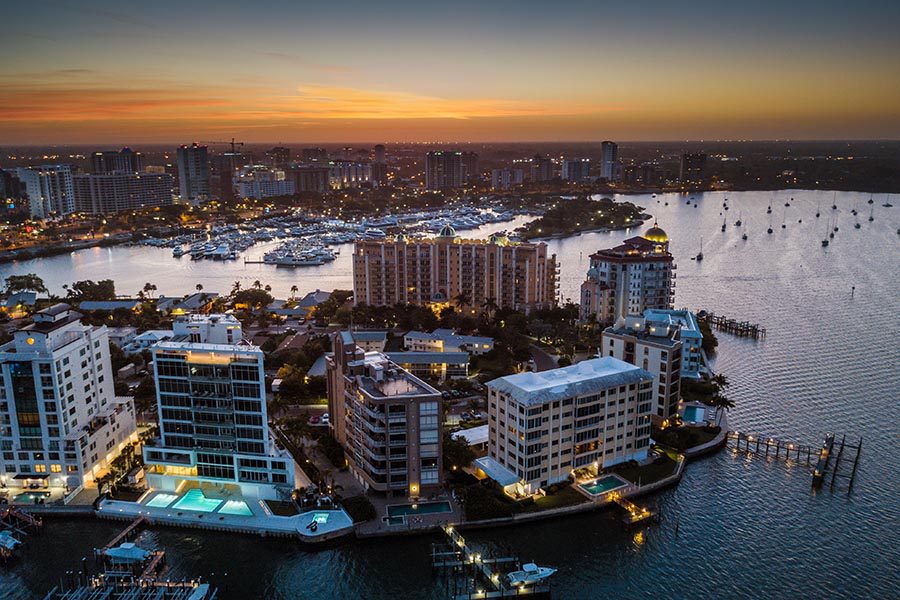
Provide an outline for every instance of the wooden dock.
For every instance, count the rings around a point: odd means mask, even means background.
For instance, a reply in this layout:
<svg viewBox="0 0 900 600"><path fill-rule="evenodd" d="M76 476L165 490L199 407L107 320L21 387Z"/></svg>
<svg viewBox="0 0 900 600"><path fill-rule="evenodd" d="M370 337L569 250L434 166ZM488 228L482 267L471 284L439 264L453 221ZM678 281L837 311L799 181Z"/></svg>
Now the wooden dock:
<svg viewBox="0 0 900 600"><path fill-rule="evenodd" d="M0 531L4 531L18 543L11 548L0 546L0 560L6 561L14 558L17 554L16 546L20 547L29 534L35 533L41 529L43 525L43 521L39 518L13 507L9 507L0 511Z"/></svg>
<svg viewBox="0 0 900 600"><path fill-rule="evenodd" d="M834 489L836 479L841 478L848 480L848 493L851 491L859 463L862 444L862 437L856 445L848 444L844 435L836 445L836 436L832 433L825 434L821 445L817 446L786 441L770 437L730 430L727 434L727 440L737 452L744 452L777 460L790 461L812 467L812 486L819 488L831 473L830 489ZM849 467L850 473L840 472L845 449L856 451L850 468L847 462L843 463L845 470ZM830 464L834 456L834 465Z"/></svg>
<svg viewBox="0 0 900 600"><path fill-rule="evenodd" d="M623 510L623 521L628 525L632 525L643 522L654 517L653 513L648 509L635 504L617 492L612 492L608 494L609 500L620 506Z"/></svg>
<svg viewBox="0 0 900 600"><path fill-rule="evenodd" d="M458 530L451 525L442 527L450 543L443 545L432 545L432 570L450 571L451 575L462 576L462 583L459 577L451 577L447 583L448 596L454 600L465 600L507 598L522 596L538 598L550 598L550 583L542 582L534 585L510 586L506 578L506 572L521 569L521 564L518 558L510 556L485 556L471 548ZM509 568L505 573L504 566Z"/></svg>
<svg viewBox="0 0 900 600"><path fill-rule="evenodd" d="M752 323L748 321L741 321L707 311L700 310L697 314L697 319L708 324L717 330L740 337L749 337L755 339L762 339L766 337L766 329L758 324Z"/></svg>

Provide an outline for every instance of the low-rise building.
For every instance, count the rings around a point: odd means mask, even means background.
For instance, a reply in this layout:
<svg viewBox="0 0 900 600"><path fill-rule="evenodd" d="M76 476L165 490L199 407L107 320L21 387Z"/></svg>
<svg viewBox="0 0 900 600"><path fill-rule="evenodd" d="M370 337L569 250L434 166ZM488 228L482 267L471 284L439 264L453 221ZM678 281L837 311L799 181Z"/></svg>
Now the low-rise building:
<svg viewBox="0 0 900 600"><path fill-rule="evenodd" d="M356 330L351 333L355 343L366 352L383 352L386 348L388 331L364 331Z"/></svg>
<svg viewBox="0 0 900 600"><path fill-rule="evenodd" d="M137 335L121 349L127 354L137 354L149 349L160 341L171 339L174 335L173 330L148 330Z"/></svg>
<svg viewBox="0 0 900 600"><path fill-rule="evenodd" d="M133 341L137 334L137 329L134 327L110 327L108 330L109 341L121 349Z"/></svg>
<svg viewBox="0 0 900 600"><path fill-rule="evenodd" d="M406 370L419 377L435 379L442 383L449 379L458 379L468 377L469 354L465 352L414 352L386 352L388 358Z"/></svg>
<svg viewBox="0 0 900 600"><path fill-rule="evenodd" d="M482 355L493 350L494 342L493 338L485 336L458 335L451 329L437 329L429 333L418 331L409 331L404 336L404 346L407 350L417 352L465 352L471 355Z"/></svg>
<svg viewBox="0 0 900 600"><path fill-rule="evenodd" d="M650 417L653 405L653 373L611 357L586 360L570 366L539 372L527 372L498 378L488 383L488 411L490 431L488 456L475 464L506 489L517 494L533 494L540 488L566 480L576 469L588 467L598 469L626 461L646 459L650 436Z"/></svg>
<svg viewBox="0 0 900 600"><path fill-rule="evenodd" d="M337 441L345 448L347 460L354 477L367 488L387 494L417 498L440 488L443 481L441 465L441 442L442 405L440 392L396 364L381 352L365 352L354 340L350 332L342 332L335 337L334 352L327 360L327 374L330 426Z"/></svg>
<svg viewBox="0 0 900 600"><path fill-rule="evenodd" d="M680 397L680 390L682 355L682 342L680 338L680 327L671 323L656 321L648 321L642 317L628 317L621 326L606 328L601 335L601 355L613 357L619 360L638 366L654 375L654 417L663 420L676 414Z"/></svg>

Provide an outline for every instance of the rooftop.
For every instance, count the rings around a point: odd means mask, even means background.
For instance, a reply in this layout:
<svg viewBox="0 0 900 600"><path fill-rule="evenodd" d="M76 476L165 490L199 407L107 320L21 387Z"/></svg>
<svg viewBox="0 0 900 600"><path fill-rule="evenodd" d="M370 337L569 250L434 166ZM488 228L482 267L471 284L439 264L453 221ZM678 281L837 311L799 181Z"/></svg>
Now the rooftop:
<svg viewBox="0 0 900 600"><path fill-rule="evenodd" d="M469 354L465 352L410 352L386 352L387 356L396 363L403 364L464 364L469 362Z"/></svg>
<svg viewBox="0 0 900 600"><path fill-rule="evenodd" d="M365 375L356 376L358 386L373 398L379 398L401 396L426 396L439 395L440 392L391 361L385 354L378 352L368 352L362 361L358 361L354 364L362 363L365 367Z"/></svg>
<svg viewBox="0 0 900 600"><path fill-rule="evenodd" d="M508 394L522 404L535 405L557 400L594 393L604 389L645 381L652 381L654 376L650 373L626 362L610 357L605 357L586 360L569 366L541 372L526 372L499 378L487 383L488 387L502 393Z"/></svg>

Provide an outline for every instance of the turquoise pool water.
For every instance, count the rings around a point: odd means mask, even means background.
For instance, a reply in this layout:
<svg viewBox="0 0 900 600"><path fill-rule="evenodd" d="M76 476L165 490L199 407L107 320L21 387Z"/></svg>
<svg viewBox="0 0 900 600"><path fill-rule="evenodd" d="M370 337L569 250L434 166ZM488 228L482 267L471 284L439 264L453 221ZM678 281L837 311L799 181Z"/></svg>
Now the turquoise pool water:
<svg viewBox="0 0 900 600"><path fill-rule="evenodd" d="M585 483L579 484L580 487L591 495L598 495L627 485L621 481L619 478L612 475L608 475L601 478Z"/></svg>
<svg viewBox="0 0 900 600"><path fill-rule="evenodd" d="M249 507L244 501L236 500L227 500L218 512L220 514L243 516L251 516L254 514Z"/></svg>
<svg viewBox="0 0 900 600"><path fill-rule="evenodd" d="M389 506L387 510L389 517L397 517L407 515L414 515L440 513L453 511L448 501L442 501L440 502L431 502L414 504L396 505Z"/></svg>
<svg viewBox="0 0 900 600"><path fill-rule="evenodd" d="M44 499L45 501L50 498L51 495L50 492L27 492L15 496L13 499L14 502L23 503L33 503L37 500Z"/></svg>
<svg viewBox="0 0 900 600"><path fill-rule="evenodd" d="M165 508L172 504L178 497L177 495L163 493L159 493L145 504L151 507Z"/></svg>
<svg viewBox="0 0 900 600"><path fill-rule="evenodd" d="M201 490L195 488L188 491L178 502L174 504L172 508L177 509L188 510L208 513L214 511L222 502L222 500L207 498L204 496Z"/></svg>
<svg viewBox="0 0 900 600"><path fill-rule="evenodd" d="M693 406L688 406L684 410L683 420L695 423L701 423L705 421L706 412L705 408Z"/></svg>

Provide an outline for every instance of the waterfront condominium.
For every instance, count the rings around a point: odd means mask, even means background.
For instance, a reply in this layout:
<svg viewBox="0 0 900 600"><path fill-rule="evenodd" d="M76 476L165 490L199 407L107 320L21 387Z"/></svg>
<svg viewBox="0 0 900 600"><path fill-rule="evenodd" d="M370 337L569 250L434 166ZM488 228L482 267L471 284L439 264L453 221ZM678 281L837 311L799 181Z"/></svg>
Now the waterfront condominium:
<svg viewBox="0 0 900 600"><path fill-rule="evenodd" d="M476 461L476 467L502 484L509 494L533 494L540 488L565 480L577 468L599 469L625 461L646 459L650 436L650 415L652 411L653 373L611 357L602 357L583 361L569 366L541 372L527 372L498 378L488 383L489 455Z"/></svg>
<svg viewBox="0 0 900 600"><path fill-rule="evenodd" d="M330 425L336 440L345 448L347 461L354 477L368 489L391 495L417 498L439 488L443 481L441 465L442 442L441 437L442 405L440 392L403 369L381 352L366 352L355 344L351 332L342 332L335 337L333 354L327 358L327 379Z"/></svg>
<svg viewBox="0 0 900 600"><path fill-rule="evenodd" d="M94 486L97 478L107 472L109 464L126 444L137 441L134 410L132 398L115 398L107 328L84 325L80 320L81 315L66 304L56 304L35 314L32 323L15 331L13 339L0 347L0 484L12 488L44 489L61 488L66 492Z"/></svg>
<svg viewBox="0 0 900 600"><path fill-rule="evenodd" d="M456 189L477 182L479 174L478 170L479 158L476 153L455 151L431 151L426 154L425 163L425 187L429 190Z"/></svg>
<svg viewBox="0 0 900 600"><path fill-rule="evenodd" d="M682 344L681 378L700 379L703 366L702 344L703 338L696 316L687 309L649 309L644 312L645 320L652 326L679 327Z"/></svg>
<svg viewBox="0 0 900 600"><path fill-rule="evenodd" d="M680 397L680 387L683 343L681 339L681 328L677 324L662 320L649 320L642 317L626 317L624 325L606 328L601 335L600 356L609 356L640 367L654 375L653 392L655 400L653 416L661 421L676 414Z"/></svg>
<svg viewBox="0 0 900 600"><path fill-rule="evenodd" d="M176 318L171 339L157 343L152 349L160 428L160 437L155 446L145 446L144 451L148 484L155 489L173 491L188 485L197 487L212 486L238 492L245 498L275 499L288 496L294 485L297 467L288 453L277 448L268 430L262 350L243 339L240 322L232 315L187 315Z"/></svg>
<svg viewBox="0 0 900 600"><path fill-rule="evenodd" d="M611 141L603 141L601 145L601 156L600 177L610 182L617 180L618 154L618 147L616 143Z"/></svg>
<svg viewBox="0 0 900 600"><path fill-rule="evenodd" d="M170 174L160 173L132 173L119 172L115 173L85 174L73 177L76 211L98 214L110 214L122 211L170 205L172 204L174 180Z"/></svg>
<svg viewBox="0 0 900 600"><path fill-rule="evenodd" d="M17 177L25 188L28 199L32 218L43 219L53 215L66 215L75 211L75 199L72 168L68 165L42 165L44 166L23 167L17 168Z"/></svg>
<svg viewBox="0 0 900 600"><path fill-rule="evenodd" d="M498 307L527 311L555 306L556 301L557 268L555 255L548 255L546 243L512 243L503 235L494 235L488 240L461 240L448 224L435 239L409 239L402 235L389 240L363 240L356 243L353 260L354 303L378 306L391 306L399 304L433 305L437 308L452 303L472 312Z"/></svg>
<svg viewBox="0 0 900 600"><path fill-rule="evenodd" d="M632 237L616 247L599 251L590 256L590 265L586 280L581 286L581 319L587 321L593 317L599 324L611 324L628 315L642 315L646 309L669 309L673 307L676 266L668 249L668 235L660 228L654 225L640 237Z"/></svg>

